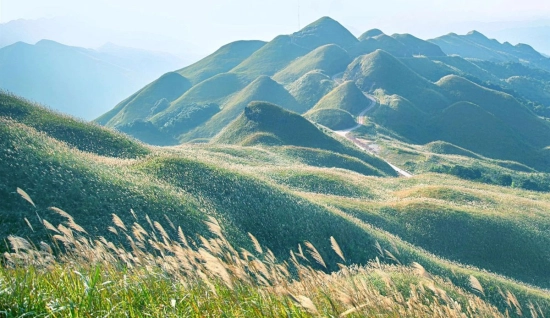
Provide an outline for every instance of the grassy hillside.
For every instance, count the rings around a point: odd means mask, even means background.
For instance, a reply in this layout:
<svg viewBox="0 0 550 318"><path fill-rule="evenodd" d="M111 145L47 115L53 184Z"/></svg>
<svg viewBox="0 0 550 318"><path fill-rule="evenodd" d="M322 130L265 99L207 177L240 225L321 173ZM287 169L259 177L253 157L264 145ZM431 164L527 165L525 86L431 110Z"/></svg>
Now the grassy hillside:
<svg viewBox="0 0 550 318"><path fill-rule="evenodd" d="M360 42L349 49L351 55L355 57L361 55L368 54L380 49L385 51L397 57L411 57L417 55L430 56L428 57L444 56L446 55L437 45L420 39L408 34L396 34L389 36L377 29L373 29L366 32L359 37Z"/></svg>
<svg viewBox="0 0 550 318"><path fill-rule="evenodd" d="M177 72L191 81L194 85L218 74L227 72L239 64L267 43L260 41L236 41L225 45L218 49L217 51L195 63L182 69Z"/></svg>
<svg viewBox="0 0 550 318"><path fill-rule="evenodd" d="M161 74L181 66L179 59L158 53L106 45L96 50L66 45L49 40L39 38L28 43L18 42L9 46L0 45L0 88L48 106L58 111L91 121L109 110L117 103L156 78ZM6 30L0 33L7 36L11 32Z"/></svg>
<svg viewBox="0 0 550 318"><path fill-rule="evenodd" d="M432 112L443 109L447 104L446 98L439 92L439 88L410 69L390 54L383 51L379 50L369 54L356 58L348 67L344 75L344 79L355 81L359 88L364 91L368 92L378 88L382 89L388 95L396 94L408 99L420 109L426 112Z"/></svg>
<svg viewBox="0 0 550 318"><path fill-rule="evenodd" d="M293 60L308 53L310 50L304 48L294 43L292 37L287 35L278 36L256 51L249 57L233 68L231 72L240 74L252 80L262 75L266 75L271 76L288 65Z"/></svg>
<svg viewBox="0 0 550 318"><path fill-rule="evenodd" d="M229 96L242 89L249 83L233 73L223 73L214 76L194 86L188 91L170 104L167 109L150 119L156 126L161 127L165 131L176 137L191 130L207 121L220 110L220 106Z"/></svg>
<svg viewBox="0 0 550 318"><path fill-rule="evenodd" d="M291 63L284 69L276 73L273 77L275 81L286 84L294 82L307 73L311 71L318 70L330 76L343 72L351 61L351 59L345 50L334 44L327 44L329 45L322 46L312 51L304 56L297 59Z"/></svg>
<svg viewBox="0 0 550 318"><path fill-rule="evenodd" d="M192 85L189 80L179 74L174 72L170 72L165 74L158 79L137 92L120 103L111 110L97 119L96 122L109 127L116 127L122 125L131 123L136 120L145 120L164 110L167 106L167 104L171 102L187 91Z"/></svg>
<svg viewBox="0 0 550 318"><path fill-rule="evenodd" d="M400 136L414 143L422 143L431 138L427 134L426 128L429 121L429 117L408 100L398 95L388 95L379 99L379 104L369 114L370 118L380 125L394 132Z"/></svg>
<svg viewBox="0 0 550 318"><path fill-rule="evenodd" d="M247 86L242 90L233 96L223 104L221 111L212 116L206 123L184 136L184 140L191 140L197 138L208 138L212 137L238 116L249 103L253 101L265 101L279 104L289 110L301 112L303 111L292 95L289 94L282 86L266 76L261 76Z"/></svg>
<svg viewBox="0 0 550 318"><path fill-rule="evenodd" d="M92 124L88 124L65 115L57 113L10 94L0 92L0 117L7 118L28 126L51 137L63 142L82 151L89 152L104 156L109 156L123 158L134 158L148 154L149 150L138 142L131 140L119 133Z"/></svg>
<svg viewBox="0 0 550 318"><path fill-rule="evenodd" d="M446 56L446 54L442 51L440 47L432 43L418 38L410 34L393 34L392 37L406 46L413 56L418 55L430 57Z"/></svg>
<svg viewBox="0 0 550 318"><path fill-rule="evenodd" d="M324 108L320 109L313 109L304 114L304 117L313 122L317 123L333 130L343 130L351 128L357 125L353 115L346 111L341 109L333 108Z"/></svg>
<svg viewBox="0 0 550 318"><path fill-rule="evenodd" d="M510 95L485 88L480 86L460 77L454 76L449 76L440 80L437 85L445 90L449 99L456 101L466 101L475 103L494 116L506 124L530 144L538 148L542 148L550 144L550 127L548 123L538 118Z"/></svg>
<svg viewBox="0 0 550 318"><path fill-rule="evenodd" d="M390 175L395 175L395 173L386 163L363 152L356 150L351 146L343 143L325 134L307 120L297 114L285 110L278 106L263 102L255 102L247 106L242 114L222 131L213 140L214 143L228 144L240 144L244 143L248 145L253 144L249 141L260 133L262 136L269 135L277 140L279 144L322 149L359 158L379 170Z"/></svg>
<svg viewBox="0 0 550 318"><path fill-rule="evenodd" d="M357 87L353 81L346 81L327 94L310 110L313 111L323 109L340 109L356 116L367 108L371 104L371 100L365 96L363 92Z"/></svg>
<svg viewBox="0 0 550 318"><path fill-rule="evenodd" d="M324 96L330 92L336 85L336 84L329 76L318 71L311 71L302 76L293 83L287 86L289 92L304 109L310 109Z"/></svg>
<svg viewBox="0 0 550 318"><path fill-rule="evenodd" d="M342 156L343 151L331 151L291 146L266 148L211 145L187 145L171 148L153 148L154 154L135 160L122 160L83 153L27 126L9 119L1 119L0 174L5 181L1 185L2 233L14 233L33 239L45 239L46 230L40 224L35 213L54 224L65 223L56 229L67 244L84 234L76 224L82 224L91 236L102 235L117 246L133 248L124 234L147 236L132 222L140 222L148 236L141 244L139 237L133 237L135 248L143 248L151 254L150 243L160 249L158 255L173 256L167 246L176 242L163 236L175 237L177 226L181 226L190 245L206 249L220 245L202 222L209 215L215 215L220 221L228 241L251 250L254 246L246 239L246 232L254 233L261 244L271 249L276 257L286 257L288 251L307 240L314 244L330 270L336 270L342 259L332 251L329 239L332 235L339 243L348 264L365 263L378 257L380 262L389 264L419 262L430 274L443 276L462 288L469 289L469 275L476 275L486 291L484 299L504 312L508 307L497 289L512 291L523 308L528 308L528 301L537 302L546 312L548 296L542 291L472 268L467 268L435 257L423 250L457 261L478 266L544 287L549 285L547 274L549 252L547 195L468 182L442 175L423 175L408 179L364 176L371 162L356 156ZM258 112L248 113L259 123L282 113L292 117L285 123L295 127L306 121L297 115L263 103ZM19 312L41 304L38 297L26 307L12 307L14 298L10 295L2 298L2 307ZM36 209L15 192L16 187L24 188L34 201ZM18 276L2 267L2 283ZM72 214L70 219L45 207L56 206ZM109 230L112 218L115 212L130 231L123 229L119 221ZM271 126L278 136L285 136L278 130L286 128ZM148 226L146 216L159 223ZM108 273L115 275L120 272L113 267ZM26 225L25 217L33 227L35 233ZM135 212L137 220L131 215L130 208ZM397 233L404 241L389 233ZM207 238L203 241L195 232ZM129 262L141 259L133 256ZM72 274L77 263L72 262ZM330 166L339 159L341 164ZM505 239L498 233L507 233Z"/></svg>

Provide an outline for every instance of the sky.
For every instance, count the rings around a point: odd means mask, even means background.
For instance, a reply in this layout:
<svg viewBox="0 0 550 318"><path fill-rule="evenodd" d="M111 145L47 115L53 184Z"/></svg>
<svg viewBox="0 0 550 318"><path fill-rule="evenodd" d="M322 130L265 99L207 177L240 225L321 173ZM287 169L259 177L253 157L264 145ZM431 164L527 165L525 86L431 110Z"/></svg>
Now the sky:
<svg viewBox="0 0 550 318"><path fill-rule="evenodd" d="M126 42L121 44L162 50L180 54L186 51L199 55L204 55L231 41L242 39L259 39L268 41L279 34L288 34L323 16L329 16L337 20L356 35L373 28L380 28L386 33L410 33L424 39L436 37L450 32L463 33L475 28L501 30L514 25L523 26L537 24L550 24L550 1L544 0L452 0L385 0L381 1L361 0L203 0L195 1L179 0L0 0L0 23L21 19L64 18L98 31L94 38L99 42L104 40ZM70 33L72 28L62 31Z"/></svg>

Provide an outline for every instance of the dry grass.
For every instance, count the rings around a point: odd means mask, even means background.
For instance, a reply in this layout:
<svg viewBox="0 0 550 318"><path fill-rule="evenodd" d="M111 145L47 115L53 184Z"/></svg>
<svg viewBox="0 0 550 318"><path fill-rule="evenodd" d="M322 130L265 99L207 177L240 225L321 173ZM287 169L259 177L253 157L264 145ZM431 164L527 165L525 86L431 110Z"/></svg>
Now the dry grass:
<svg viewBox="0 0 550 318"><path fill-rule="evenodd" d="M243 249L239 252L224 236L222 227L214 217L205 222L212 234L211 238L186 236L179 228L178 239L171 238L158 221L153 221L149 233L138 223L131 224L131 232L118 216L113 215L113 223L119 230L118 241L110 242L103 237L95 238L88 236L67 212L54 208L67 218L64 224L54 226L44 219L44 226L53 233L51 244L41 242L37 247L21 237L9 236L12 253L5 253L3 265L0 270L0 313L7 317L27 315L64 316L116 316L132 313L131 316L190 316L217 315L223 312L232 316L337 316L341 317L364 316L405 317L505 317L502 313L481 298L429 273L418 262L411 267L381 264L378 260L366 266L340 266L341 270L332 274L314 269L300 246L297 254L291 252L290 260L280 261L251 234L250 237L256 250L256 255ZM512 292L505 291L503 295L511 308L520 314L522 307ZM308 252L317 263L326 266L323 259L313 244L304 242ZM345 262L344 256L336 240L331 236L330 241L336 254ZM484 291L478 280L471 277L472 287L479 292ZM543 316L535 303L528 310ZM393 254L380 248L381 252L397 260Z"/></svg>

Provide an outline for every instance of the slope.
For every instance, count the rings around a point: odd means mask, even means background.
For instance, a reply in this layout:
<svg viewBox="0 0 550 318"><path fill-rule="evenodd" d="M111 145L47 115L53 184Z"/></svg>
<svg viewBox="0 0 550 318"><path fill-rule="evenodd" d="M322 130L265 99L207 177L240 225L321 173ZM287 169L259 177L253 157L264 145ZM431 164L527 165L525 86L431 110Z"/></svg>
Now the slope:
<svg viewBox="0 0 550 318"><path fill-rule="evenodd" d="M186 141L198 138L209 138L215 135L239 115L248 104L252 101L265 101L279 104L290 110L302 112L302 108L290 94L282 86L266 76L260 76L255 80L224 103L220 112L217 113L203 125L195 129L182 137Z"/></svg>
<svg viewBox="0 0 550 318"><path fill-rule="evenodd" d="M236 41L223 46L210 55L191 65L177 71L178 73L187 78L195 85L209 78L218 74L227 72L239 64L267 43L260 41Z"/></svg>
<svg viewBox="0 0 550 318"><path fill-rule="evenodd" d="M446 99L439 91L439 87L420 76L390 54L380 50L375 51L375 52L356 58L348 67L344 75L344 80L353 80L361 90L368 92L380 88L384 93L389 95L396 94L406 98L414 104L420 109L428 113L443 109L448 103Z"/></svg>
<svg viewBox="0 0 550 318"><path fill-rule="evenodd" d="M331 18L325 16L313 22L297 32L296 32L291 35L293 42L302 47L312 50L318 47L329 44L334 44L342 48L346 49L358 42L357 38L338 22Z"/></svg>
<svg viewBox="0 0 550 318"><path fill-rule="evenodd" d="M287 87L289 92L304 109L308 110L314 106L320 99L331 91L336 85L336 84L329 76L318 71L312 71L305 74Z"/></svg>
<svg viewBox="0 0 550 318"><path fill-rule="evenodd" d="M357 87L353 81L347 81L337 87L325 96L311 109L303 116L313 121L335 130L340 130L350 128L356 125L355 121L353 118L363 111L371 104L371 100L366 97Z"/></svg>
<svg viewBox="0 0 550 318"><path fill-rule="evenodd" d="M533 113L519 103L510 95L485 88L460 77L451 75L443 78L436 84L444 90L449 99L455 101L466 101L474 103L480 106L486 111L498 118L516 132L519 136L533 146L539 148L543 148L550 144L550 126L545 122L536 117Z"/></svg>
<svg viewBox="0 0 550 318"><path fill-rule="evenodd" d="M482 34L476 31L472 31L465 35L458 35L453 33L430 40L429 41L439 46L446 53L450 55L453 54L459 55L465 58L471 58L485 60L504 62L520 62L532 65L546 70L550 70L550 60L539 53L528 45L520 43L514 46L507 42L501 43L493 39L489 39Z"/></svg>
<svg viewBox="0 0 550 318"><path fill-rule="evenodd" d="M192 86L188 79L175 72L170 72L165 74L118 104L113 109L96 119L97 123L110 127L115 127L131 123L136 120L144 120L149 118L159 112L163 111L169 103L181 95Z"/></svg>
<svg viewBox="0 0 550 318"><path fill-rule="evenodd" d="M269 103L261 102L254 102L247 106L242 114L215 137L211 142L221 144L231 144L252 145L257 144L280 145L289 145L301 147L322 149L356 157L375 167L372 171L381 170L378 175L386 173L390 175L395 175L391 168L385 162L357 150L325 134L304 118L295 113L287 111L278 106Z"/></svg>
<svg viewBox="0 0 550 318"><path fill-rule="evenodd" d="M9 119L21 124L31 127L36 130L82 151L89 152L104 156L108 156L124 158L134 158L148 154L149 150L141 144L129 139L121 134L99 126L82 122L65 115L60 114L27 101L13 95L0 92L0 117Z"/></svg>
<svg viewBox="0 0 550 318"><path fill-rule="evenodd" d="M286 84L294 82L302 76L311 71L318 70L330 76L331 76L344 71L351 60L346 51L334 44L329 44L320 47L301 57L292 62L285 68L274 75L272 78L278 82Z"/></svg>

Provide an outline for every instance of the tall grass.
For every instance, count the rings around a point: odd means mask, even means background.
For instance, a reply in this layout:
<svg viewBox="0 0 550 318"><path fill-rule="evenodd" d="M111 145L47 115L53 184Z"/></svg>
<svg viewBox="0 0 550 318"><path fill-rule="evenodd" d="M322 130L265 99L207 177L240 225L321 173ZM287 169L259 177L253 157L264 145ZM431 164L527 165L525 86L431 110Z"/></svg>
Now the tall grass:
<svg viewBox="0 0 550 318"><path fill-rule="evenodd" d="M328 273L312 268L313 261L324 265L324 260L311 243L305 242L307 253L299 245L297 251L290 251L290 259L279 260L250 233L255 252L235 247L224 237L223 225L212 217L205 222L211 233L211 238L183 233L178 227L178 238L171 237L160 223L148 219L148 225L143 226L138 223L126 224L114 214L112 230L117 234L115 240L89 236L70 214L60 211L65 221L55 227L43 219L43 224L51 233L51 241L35 244L21 237L8 236L11 252L3 255L0 273L0 316L9 317L35 316L74 317L103 316L170 316L174 317L235 316L240 317L263 316L294 316L298 317L321 316L341 317L366 316L399 317L504 317L510 312L520 315L530 312L532 317L544 317L542 310L535 302L523 308L510 291L501 291L509 306L503 314L483 299L483 287L475 277L471 277L472 288L470 292L457 287L448 281L430 274L417 262L411 267L382 264L378 258L365 266L340 265L340 272ZM345 256L335 239L331 236L330 241L335 253L345 263ZM33 200L21 190L21 194L30 204Z"/></svg>

